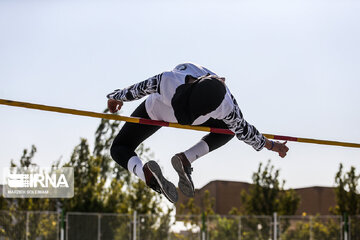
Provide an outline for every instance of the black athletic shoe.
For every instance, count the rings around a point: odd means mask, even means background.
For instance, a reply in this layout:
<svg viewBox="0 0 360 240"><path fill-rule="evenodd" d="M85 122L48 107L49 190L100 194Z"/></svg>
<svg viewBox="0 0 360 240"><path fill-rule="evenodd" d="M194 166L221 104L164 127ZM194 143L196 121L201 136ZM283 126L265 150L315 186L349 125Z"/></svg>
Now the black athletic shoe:
<svg viewBox="0 0 360 240"><path fill-rule="evenodd" d="M179 153L172 157L171 161L174 168L177 172L179 176L179 181L178 186L185 196L189 197L193 197L195 195L195 191L193 182L191 176L192 169L190 161L187 159L184 153Z"/></svg>
<svg viewBox="0 0 360 240"><path fill-rule="evenodd" d="M159 193L162 193L170 202L175 203L177 202L178 198L178 194L176 188L174 184L165 179L158 164L154 161L150 161L145 164L144 163L143 169L146 181L146 184L155 191Z"/></svg>

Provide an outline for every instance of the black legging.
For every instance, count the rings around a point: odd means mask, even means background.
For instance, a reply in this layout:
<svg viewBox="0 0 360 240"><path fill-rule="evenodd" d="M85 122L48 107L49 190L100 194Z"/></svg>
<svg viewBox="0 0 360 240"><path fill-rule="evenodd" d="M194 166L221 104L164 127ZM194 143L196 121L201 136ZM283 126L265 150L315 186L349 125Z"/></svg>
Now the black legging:
<svg viewBox="0 0 360 240"><path fill-rule="evenodd" d="M118 134L115 138L111 147L111 155L114 160L120 165L126 169L128 162L131 157L136 156L135 149L146 139L156 132L162 126L156 126L130 123L126 122ZM209 146L209 150L212 151L220 147L226 143L234 137L234 135L221 134L215 133L210 133L202 138L207 144ZM145 101L141 103L130 116L143 118L150 119L147 113L145 106ZM223 121L211 118L200 126L205 126L217 128L227 128L226 124Z"/></svg>

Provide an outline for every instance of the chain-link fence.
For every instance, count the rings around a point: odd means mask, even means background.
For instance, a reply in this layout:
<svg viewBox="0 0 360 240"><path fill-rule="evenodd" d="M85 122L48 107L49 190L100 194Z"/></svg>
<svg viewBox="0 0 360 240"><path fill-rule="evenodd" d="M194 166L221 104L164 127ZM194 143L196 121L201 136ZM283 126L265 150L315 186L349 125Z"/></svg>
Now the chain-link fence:
<svg viewBox="0 0 360 240"><path fill-rule="evenodd" d="M121 240L132 239L132 226L133 222L131 216L126 214L90 213L70 212L66 214L66 239L77 240Z"/></svg>
<svg viewBox="0 0 360 240"><path fill-rule="evenodd" d="M32 211L0 211L0 240L59 240L59 214L56 212Z"/></svg>
<svg viewBox="0 0 360 240"><path fill-rule="evenodd" d="M295 239L300 240L324 240L322 239L331 240L343 240L342 228L343 224L341 216L279 216L279 239L284 240L291 240Z"/></svg>
<svg viewBox="0 0 360 240"><path fill-rule="evenodd" d="M268 216L210 216L206 217L201 215L177 215L173 218L169 218L168 216L162 216L140 215L138 218L137 239L145 240L160 239L173 240L173 239L196 240L202 239L203 240L238 240L271 239L272 233L272 218Z"/></svg>
<svg viewBox="0 0 360 240"><path fill-rule="evenodd" d="M356 215L358 216L353 216L349 217L349 224L348 222L349 228L349 239L354 240L360 240L360 215Z"/></svg>
<svg viewBox="0 0 360 240"><path fill-rule="evenodd" d="M206 239L219 240L225 239L234 240L242 240L265 239L272 239L273 222L271 216L210 216L206 222Z"/></svg>
<svg viewBox="0 0 360 240"><path fill-rule="evenodd" d="M68 212L65 217L65 235L60 234L61 214L53 212L0 211L0 240L128 240L173 240L177 239L188 240L274 240L278 239L285 240L360 240L360 216L351 216L347 221L340 216L276 216L225 216L215 215L211 216L199 215L178 215L174 216L166 215L161 216L155 215L137 215L98 213L82 213ZM343 231L348 228L348 232Z"/></svg>

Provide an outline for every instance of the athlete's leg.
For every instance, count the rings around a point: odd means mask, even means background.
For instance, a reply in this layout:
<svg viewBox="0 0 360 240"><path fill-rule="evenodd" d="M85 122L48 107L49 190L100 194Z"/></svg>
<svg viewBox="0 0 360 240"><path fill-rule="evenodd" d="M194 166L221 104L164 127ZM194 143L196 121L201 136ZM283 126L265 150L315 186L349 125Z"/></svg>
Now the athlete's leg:
<svg viewBox="0 0 360 240"><path fill-rule="evenodd" d="M119 133L115 138L111 147L111 156L117 163L129 171L137 175L141 179L150 187L157 192L162 193L170 202L176 202L178 198L176 187L170 182L165 179L158 164L154 161L150 161L144 164L142 162L135 152L135 150L140 144L142 142L149 137L159 129L162 127L158 126L155 126L130 123L125 123ZM150 119L145 108L145 102L143 102L130 116Z"/></svg>
<svg viewBox="0 0 360 240"><path fill-rule="evenodd" d="M146 139L162 127L156 126L146 125L131 123L126 122L114 140L110 150L112 158L120 165L124 168L134 173L144 181L145 181L144 174L142 168L143 167L142 162L135 153L135 149ZM150 119L148 115L145 108L145 102L141 103L130 116Z"/></svg>
<svg viewBox="0 0 360 240"><path fill-rule="evenodd" d="M172 157L171 161L174 168L177 172L179 176L179 181L178 185L180 189L185 195L189 197L193 197L195 193L195 190L191 175L192 170L191 163L202 156L222 146L233 138L233 135L229 135L214 133L210 133L205 136L197 143L194 146L182 153L179 153ZM210 119L201 126L205 126L217 128L227 128L226 124L222 120Z"/></svg>
<svg viewBox="0 0 360 240"><path fill-rule="evenodd" d="M210 133L205 136L196 144L192 147L185 151L184 153L186 157L191 163L202 156L222 146L232 139L234 135L221 134L215 133ZM220 128L227 129L226 125L223 121L215 119L210 118L209 120L202 124L200 125L215 128Z"/></svg>

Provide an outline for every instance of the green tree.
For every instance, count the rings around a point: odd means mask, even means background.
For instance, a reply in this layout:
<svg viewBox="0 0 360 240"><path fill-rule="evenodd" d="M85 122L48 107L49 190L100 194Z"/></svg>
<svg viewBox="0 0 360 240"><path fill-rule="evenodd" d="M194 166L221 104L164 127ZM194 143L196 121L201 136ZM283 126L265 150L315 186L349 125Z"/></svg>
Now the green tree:
<svg viewBox="0 0 360 240"><path fill-rule="evenodd" d="M30 198L20 198L16 199L12 198L6 198L1 197L0 202L0 210L27 210L31 211L36 210L45 210L52 211L56 210L57 203L57 199ZM37 151L36 146L32 145L30 150L24 149L21 157L17 162L13 160L10 161L10 167L15 168L19 167L24 168L29 168L29 169L38 167L38 165L32 161ZM53 163L53 167L56 163Z"/></svg>
<svg viewBox="0 0 360 240"><path fill-rule="evenodd" d="M109 149L114 138L119 130L119 122L103 119L95 132L95 141L93 150L91 151L86 139L81 139L80 144L76 146L70 159L70 161L63 166L69 166L74 168L74 178L75 193L73 198L67 199L62 199L63 207L65 211L126 213L131 214L136 211L140 214L159 214L164 211L159 207L162 197L150 189L139 179L131 174L112 160L109 154ZM152 157L150 149L141 144L136 151L140 158L147 160Z"/></svg>
<svg viewBox="0 0 360 240"><path fill-rule="evenodd" d="M28 239L35 239L36 236L40 236L44 239L53 239L56 235L56 222L57 220L56 215L44 215L34 212L23 212L26 211L35 211L40 210L55 211L58 203L58 199L30 198L6 198L0 197L0 206L1 210L7 210L1 213L3 216L1 219L1 224L2 228L0 232L0 236L8 237L12 239L24 239L26 234L26 223L27 223L34 227L29 228ZM32 161L37 150L35 146L31 146L30 150L25 149L18 162L11 160L10 166L14 168L20 167L29 169L38 167L38 165Z"/></svg>
<svg viewBox="0 0 360 240"><path fill-rule="evenodd" d="M90 151L89 146L86 140L82 139L79 145L75 148L70 160L66 166L74 167L75 183L75 193L73 198L69 199L63 199L63 208L67 211L96 212L113 212L132 215L135 210L138 215L143 215L150 216L138 226L141 226L139 233L143 239L156 239L159 234L168 234L170 226L169 221L169 217L173 209L168 209L164 208L163 197L148 187L143 181L131 174L113 161L109 155L109 149L112 142L118 131L119 126L118 122L103 119L96 131L94 149ZM153 155L148 148L141 144L136 151L140 158L144 160L152 159ZM108 223L118 227L114 231L114 236L109 236L110 238L119 237L119 232L127 227L122 225L127 223L118 224L118 220L114 219L115 223Z"/></svg>
<svg viewBox="0 0 360 240"><path fill-rule="evenodd" d="M270 160L269 160L264 168L262 163L260 163L257 171L252 175L253 183L250 187L248 192L243 191L241 195L242 202L243 206L243 213L250 215L272 215L275 211L280 215L291 215L295 214L300 202L300 198L293 189L286 190L284 189L285 179L281 182L279 178L280 169L275 169Z"/></svg>
<svg viewBox="0 0 360 240"><path fill-rule="evenodd" d="M179 206L179 216L177 216L177 220L182 221L186 224L190 224L190 228L187 236L176 236L179 238L188 240L197 239L199 238L199 234L198 229L202 229L209 230L209 226L208 223L210 218L210 221L215 213L214 211L215 199L211 197L210 193L207 189L202 196L200 200L200 206L195 203L195 199L191 198L184 204L181 203ZM203 222L206 222L205 226Z"/></svg>
<svg viewBox="0 0 360 240"><path fill-rule="evenodd" d="M235 217L240 214L251 215L268 215L263 217L250 217L241 219L241 224L242 228L241 235L242 239L267 239L270 237L271 217L275 211L282 215L293 215L297 210L300 200L299 196L291 189L286 191L284 188L285 181L280 182L279 177L279 170L276 171L269 160L264 168L261 162L257 171L253 175L253 183L250 187L248 192L243 191L241 194L242 204L242 208L239 210L233 207L229 213L231 216L209 216L215 213L213 209L215 199L211 198L209 191L205 192L204 196L201 200L202 204L197 206L193 198L190 198L186 204L180 204L180 212L185 212L188 216L192 216L191 222L195 227L198 222L201 211L205 211L207 218L207 230L211 239L238 239L239 227L239 217Z"/></svg>
<svg viewBox="0 0 360 240"><path fill-rule="evenodd" d="M244 191L241 193L242 207L242 212L246 215L263 215L272 216L275 211L280 215L294 215L299 205L300 199L294 190L284 190L285 180L281 181L279 179L280 169L275 169L270 160L269 160L265 166L260 163L257 171L252 175L253 182L248 191L249 192ZM243 225L242 237L245 239L268 239L271 225L271 219L264 217L266 218L247 218L242 221ZM286 229L289 225L289 223L285 223L282 228Z"/></svg>
<svg viewBox="0 0 360 240"><path fill-rule="evenodd" d="M335 190L336 199L337 203L335 208L331 209L332 212L339 215L346 213L350 215L360 215L360 201L359 186L360 173L356 175L356 168L352 166L348 172L343 173L343 165L340 163L338 172L336 173L335 180L336 185Z"/></svg>
<svg viewBox="0 0 360 240"><path fill-rule="evenodd" d="M339 169L335 176L335 183L336 185L335 189L336 201L337 202L335 207L330 209L331 212L338 215L343 215L346 213L352 220L349 227L350 229L351 239L355 239L360 236L360 231L359 218L355 216L360 214L360 195L359 191L360 185L359 181L360 177L360 173L356 173L356 168L352 166L348 172L343 172L343 164L339 164Z"/></svg>
<svg viewBox="0 0 360 240"><path fill-rule="evenodd" d="M297 220L293 220L291 224L292 227L284 230L281 234L281 239L286 240L290 240L295 239L299 240L318 239L334 240L339 239L339 234L341 231L341 226L338 219L332 218L325 219L318 216L313 217L306 217Z"/></svg>
<svg viewBox="0 0 360 240"><path fill-rule="evenodd" d="M239 232L240 218L237 216L223 216L216 215L209 219L208 226L209 235L209 239L220 240L226 239L229 240L235 240L239 239Z"/></svg>
<svg viewBox="0 0 360 240"><path fill-rule="evenodd" d="M184 213L186 215L181 219L178 215L178 219L183 221L186 223L191 223L192 232L196 234L189 234L180 239L199 239L199 233L193 230L200 228L199 227L205 230L206 239L212 239L217 240L228 239L226 240L238 239L239 227L239 217L235 214L239 212L236 208L232 209L229 214L234 216L222 216L215 214L214 208L215 204L215 199L211 197L210 193L207 189L202 196L199 205L195 204L194 198L190 198L185 204L180 204L179 209L180 214ZM206 223L203 226L203 220Z"/></svg>
<svg viewBox="0 0 360 240"><path fill-rule="evenodd" d="M170 227L170 215L173 209L164 207L163 197L146 186L146 184L132 175L112 160L109 154L109 149L114 138L119 130L119 121L102 120L95 133L95 141L92 151L86 139L81 139L79 144L75 147L70 159L62 165L58 162L53 163L54 166L74 167L74 197L67 199L36 199L32 198L14 199L8 199L0 198L0 208L4 210L12 209L11 214L13 219L20 210L40 210L55 211L60 207L67 212L71 211L82 212L102 212L128 214L131 215L135 210L139 214L150 214L155 216L142 225L147 229L147 236L152 240L151 236L158 236L160 231L162 235L167 234ZM36 165L33 161L36 150L35 146L32 146L31 150L25 150L18 163L11 160L11 166L31 167ZM107 235L111 239L117 238L121 239L119 232L129 234L122 229L128 229L128 223L115 218L108 221L108 226L114 226L113 231L113 235ZM140 158L147 160L151 159L154 155L142 143L136 151ZM44 231L47 222L54 224L50 221L40 217L33 231L38 232L40 228ZM17 217L16 224L23 224L26 219ZM9 231L3 235L16 239L20 239L17 235L10 236ZM9 220L9 226L5 229L17 229L10 226L14 221ZM45 235L50 237L50 234L43 234L44 239L46 239ZM36 224L35 217L30 220ZM14 234L19 234L19 231L15 231Z"/></svg>

